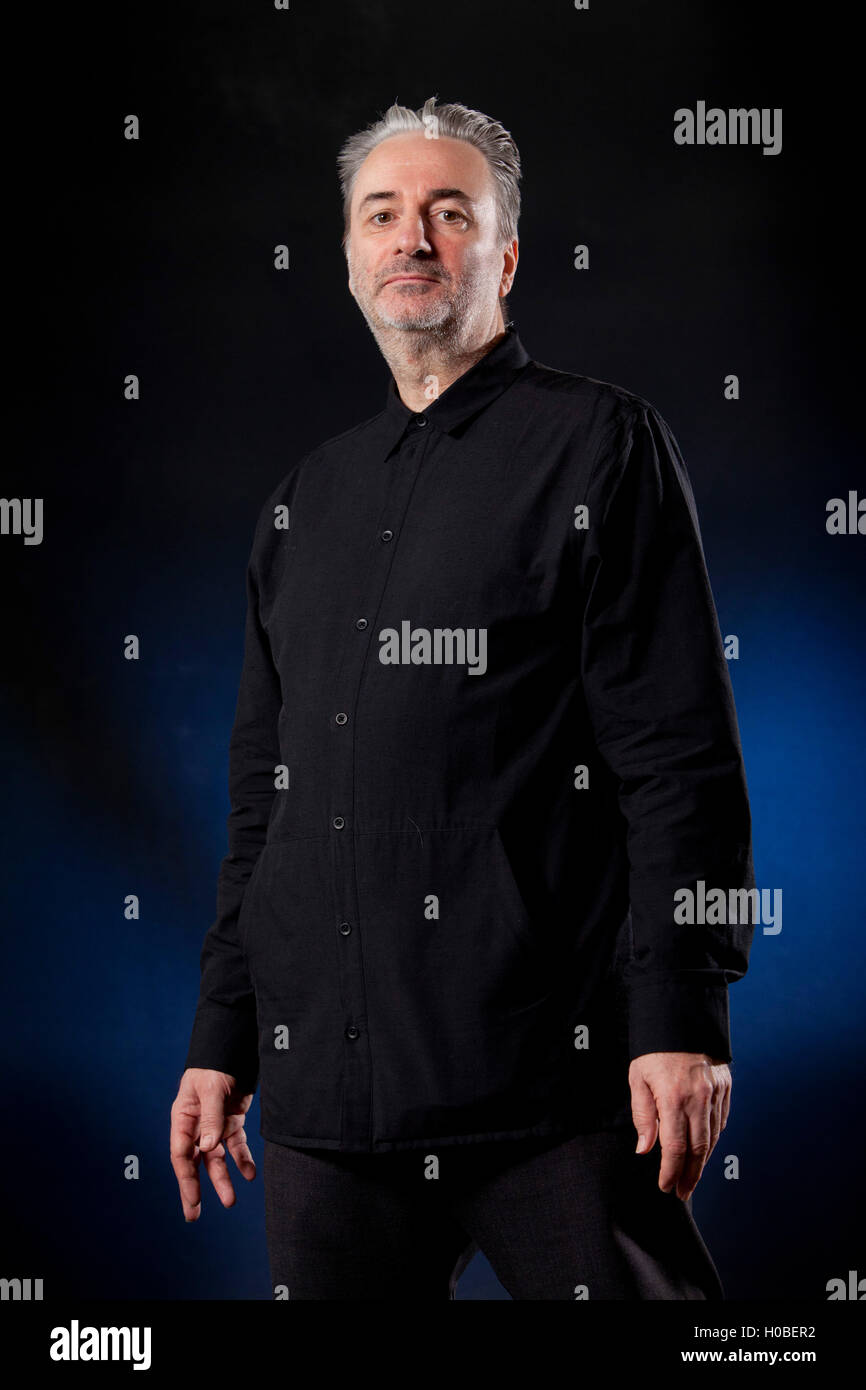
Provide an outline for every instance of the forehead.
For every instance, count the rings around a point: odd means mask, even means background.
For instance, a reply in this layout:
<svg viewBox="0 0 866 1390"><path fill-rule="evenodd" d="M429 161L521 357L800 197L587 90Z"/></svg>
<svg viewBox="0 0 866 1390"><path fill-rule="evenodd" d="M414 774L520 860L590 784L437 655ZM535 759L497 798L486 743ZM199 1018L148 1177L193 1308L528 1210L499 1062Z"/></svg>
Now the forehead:
<svg viewBox="0 0 866 1390"><path fill-rule="evenodd" d="M372 150L360 167L353 192L353 202L373 190L393 190L397 192L416 188L458 187L479 200L494 196L493 178L484 155L474 146L466 141L450 137L429 138L422 132L404 132L387 138Z"/></svg>

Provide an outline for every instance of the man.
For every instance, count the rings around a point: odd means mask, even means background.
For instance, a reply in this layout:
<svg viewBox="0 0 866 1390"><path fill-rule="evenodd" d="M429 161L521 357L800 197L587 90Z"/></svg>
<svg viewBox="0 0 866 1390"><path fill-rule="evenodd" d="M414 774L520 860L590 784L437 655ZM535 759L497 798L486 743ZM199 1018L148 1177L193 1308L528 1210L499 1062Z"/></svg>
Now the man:
<svg viewBox="0 0 866 1390"><path fill-rule="evenodd" d="M514 1299L719 1298L723 1289L691 1214L691 1194L727 1120L730 1099L728 985L746 972L753 927L684 917L683 895L753 888L749 807L734 705L688 477L670 429L648 402L621 388L531 361L502 308L517 271L520 156L508 132L485 114L429 100L418 113L396 105L340 152L349 286L392 373L384 411L297 461L261 509L248 569L245 655L230 751L229 852L219 873L218 915L203 944L201 996L173 1117L171 1149L187 1221L199 1217L201 1160L224 1206L234 1203L225 1150L248 1180L255 1175L243 1121L260 1078L266 1219L275 1296L302 1299L454 1297L458 1275L480 1247Z"/></svg>

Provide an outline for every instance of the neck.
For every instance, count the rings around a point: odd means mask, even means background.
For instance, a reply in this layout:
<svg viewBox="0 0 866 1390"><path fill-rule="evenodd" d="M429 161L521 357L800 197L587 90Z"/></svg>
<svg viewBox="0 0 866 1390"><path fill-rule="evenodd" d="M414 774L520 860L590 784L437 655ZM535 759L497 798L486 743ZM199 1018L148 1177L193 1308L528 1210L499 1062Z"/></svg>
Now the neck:
<svg viewBox="0 0 866 1390"><path fill-rule="evenodd" d="M394 378L401 399L408 408L418 413L422 412L455 381L472 367L504 337L506 332L501 313L497 304L494 317L481 332L465 333L410 332L386 327L377 329L375 336Z"/></svg>

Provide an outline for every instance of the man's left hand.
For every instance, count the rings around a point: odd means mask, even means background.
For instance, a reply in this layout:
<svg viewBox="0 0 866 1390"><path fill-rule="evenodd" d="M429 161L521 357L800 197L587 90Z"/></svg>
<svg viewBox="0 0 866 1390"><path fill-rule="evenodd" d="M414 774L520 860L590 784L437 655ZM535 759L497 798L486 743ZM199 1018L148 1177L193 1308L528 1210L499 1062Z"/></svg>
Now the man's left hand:
<svg viewBox="0 0 866 1390"><path fill-rule="evenodd" d="M683 1201L690 1197L728 1119L732 1081L728 1063L716 1062L706 1053L654 1052L631 1060L628 1076L632 1099L632 1116L639 1136L636 1152L650 1153L658 1136L661 1149L659 1186L664 1193L675 1189Z"/></svg>

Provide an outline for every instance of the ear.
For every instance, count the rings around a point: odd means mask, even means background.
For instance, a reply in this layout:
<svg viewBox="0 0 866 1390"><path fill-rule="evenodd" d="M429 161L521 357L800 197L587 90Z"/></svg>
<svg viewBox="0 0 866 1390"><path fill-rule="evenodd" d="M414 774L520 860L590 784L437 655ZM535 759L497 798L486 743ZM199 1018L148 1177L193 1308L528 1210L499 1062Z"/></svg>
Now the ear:
<svg viewBox="0 0 866 1390"><path fill-rule="evenodd" d="M503 250L503 266L500 284L500 297L504 297L510 292L516 272L518 257L518 239L514 238Z"/></svg>
<svg viewBox="0 0 866 1390"><path fill-rule="evenodd" d="M349 291L353 298L357 299L354 288L352 276L346 244L343 242L343 252L347 267L348 275L348 285Z"/></svg>

